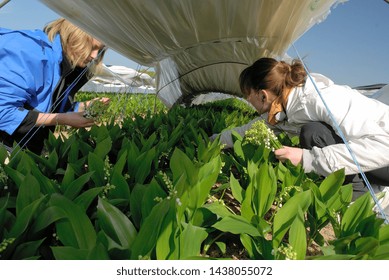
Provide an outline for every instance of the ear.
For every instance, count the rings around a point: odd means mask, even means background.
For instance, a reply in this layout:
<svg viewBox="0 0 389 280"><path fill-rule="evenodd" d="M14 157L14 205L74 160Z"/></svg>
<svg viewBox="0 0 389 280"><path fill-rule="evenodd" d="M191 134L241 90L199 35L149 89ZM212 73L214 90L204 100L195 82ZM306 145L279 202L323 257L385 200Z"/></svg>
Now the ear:
<svg viewBox="0 0 389 280"><path fill-rule="evenodd" d="M263 102L269 98L269 94L267 90L263 90L263 88L260 92L261 96L262 103Z"/></svg>

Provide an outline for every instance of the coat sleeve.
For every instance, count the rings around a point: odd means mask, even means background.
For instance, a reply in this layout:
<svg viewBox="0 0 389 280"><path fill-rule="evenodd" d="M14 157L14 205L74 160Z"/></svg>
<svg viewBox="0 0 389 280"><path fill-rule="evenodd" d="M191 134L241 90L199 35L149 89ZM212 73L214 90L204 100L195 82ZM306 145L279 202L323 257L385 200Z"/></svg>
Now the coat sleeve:
<svg viewBox="0 0 389 280"><path fill-rule="evenodd" d="M11 135L20 125L26 117L28 115L29 111L23 108L25 103L27 103L29 96L27 89L25 86L25 80L21 77L14 73L8 69L4 69L3 64L3 60L1 60L0 67L1 86L0 89L0 129L6 132ZM23 72L18 72L22 75Z"/></svg>
<svg viewBox="0 0 389 280"><path fill-rule="evenodd" d="M21 124L28 114L29 110L24 109L24 104L28 103L31 99L31 95L35 93L35 78L33 74L30 70L30 63L34 58L29 46L32 42L24 42L25 38L17 38L17 36L10 34L12 35L2 35L4 36L0 42L0 129L11 135Z"/></svg>
<svg viewBox="0 0 389 280"><path fill-rule="evenodd" d="M320 148L315 147L311 150L303 150L303 165L305 172L315 171L317 173L321 175L326 176L333 172L342 168L345 168L346 175L360 173L358 166L359 165L364 173L365 172L377 169L385 166L389 166L389 148L388 150L389 137L386 136L379 135L375 137L367 137L353 140L348 142L348 147L344 144L338 144ZM355 158L358 164L358 165L354 162Z"/></svg>
<svg viewBox="0 0 389 280"><path fill-rule="evenodd" d="M265 120L265 121L271 130L272 129L276 135L280 134L281 132L285 132L289 134L290 135L298 135L300 131L300 128L296 126L288 124L289 123L281 123L274 126L271 125L267 123L267 114L258 117L252 120L248 123L244 125L230 129L225 130L219 134L215 134L210 137L210 140L215 140L217 136L221 135L220 136L220 142L225 145L225 148L233 148L232 131L234 131L239 134L243 137L244 136L246 131L250 129L255 122L261 120Z"/></svg>
<svg viewBox="0 0 389 280"><path fill-rule="evenodd" d="M219 135L220 137L220 144L224 144L224 148L232 148L234 144L233 141L232 136L232 132L234 131L242 136L244 136L246 131L249 130L254 122L260 119L260 117L254 119L248 123L244 125L230 129L225 130L218 134L215 134L210 137L210 140L215 140Z"/></svg>

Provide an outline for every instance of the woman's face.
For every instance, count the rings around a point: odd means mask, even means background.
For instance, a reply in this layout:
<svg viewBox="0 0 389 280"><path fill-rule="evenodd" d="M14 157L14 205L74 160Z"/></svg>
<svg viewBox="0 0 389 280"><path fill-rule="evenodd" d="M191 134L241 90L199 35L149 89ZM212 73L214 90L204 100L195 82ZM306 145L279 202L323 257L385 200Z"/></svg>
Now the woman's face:
<svg viewBox="0 0 389 280"><path fill-rule="evenodd" d="M251 89L246 101L250 102L260 115L264 113L269 112L271 106L271 102L274 100L269 100L269 95L265 90L261 90L257 91L258 90Z"/></svg>
<svg viewBox="0 0 389 280"><path fill-rule="evenodd" d="M100 50L101 51L105 46L105 45L99 41L95 39L93 39L92 42L92 49L90 55L83 61L79 61L77 64L77 66L83 68L87 66L90 62L98 56Z"/></svg>

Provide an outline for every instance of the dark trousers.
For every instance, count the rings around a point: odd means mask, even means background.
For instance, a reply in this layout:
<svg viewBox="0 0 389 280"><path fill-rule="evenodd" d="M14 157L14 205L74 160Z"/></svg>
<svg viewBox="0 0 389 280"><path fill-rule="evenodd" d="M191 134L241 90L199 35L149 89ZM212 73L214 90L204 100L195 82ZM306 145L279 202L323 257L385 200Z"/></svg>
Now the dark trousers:
<svg viewBox="0 0 389 280"><path fill-rule="evenodd" d="M331 145L336 144L343 143L343 141L334 131L331 126L325 123L319 122L312 122L303 126L300 133L300 143L301 147L307 149L311 149L315 146L320 148ZM367 172L365 174L371 184L384 185L389 186L389 166L387 166L382 168L375 170ZM354 175L347 175L346 178L345 183L353 183L354 190L365 187L365 184L359 174Z"/></svg>

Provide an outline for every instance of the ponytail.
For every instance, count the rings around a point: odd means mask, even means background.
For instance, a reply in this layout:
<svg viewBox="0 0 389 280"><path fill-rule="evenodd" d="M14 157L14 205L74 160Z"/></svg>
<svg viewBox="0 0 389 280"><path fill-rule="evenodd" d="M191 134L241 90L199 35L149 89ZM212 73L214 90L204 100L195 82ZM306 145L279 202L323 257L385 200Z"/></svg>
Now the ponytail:
<svg viewBox="0 0 389 280"><path fill-rule="evenodd" d="M272 91L276 96L281 96L285 90L285 89L303 85L306 80L307 74L301 61L299 60L293 60L291 64L284 61L278 61L272 58L261 58L253 64L242 71L239 80L241 90L244 97L247 98L250 93L251 89L257 90L266 89Z"/></svg>

